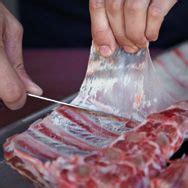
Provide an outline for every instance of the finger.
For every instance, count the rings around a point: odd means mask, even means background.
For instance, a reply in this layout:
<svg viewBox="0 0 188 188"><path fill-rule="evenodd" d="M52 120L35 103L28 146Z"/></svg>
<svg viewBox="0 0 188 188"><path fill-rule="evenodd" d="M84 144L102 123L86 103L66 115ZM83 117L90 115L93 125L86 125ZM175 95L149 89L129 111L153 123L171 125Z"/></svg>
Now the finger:
<svg viewBox="0 0 188 188"><path fill-rule="evenodd" d="M41 95L43 94L43 90L36 84L34 83L28 75L24 67L24 64L20 64L15 67L16 71L18 74L20 78L23 82L25 86L27 92L37 95Z"/></svg>
<svg viewBox="0 0 188 188"><path fill-rule="evenodd" d="M24 67L22 51L22 43L23 33L23 29L20 23L11 15L9 15L7 19L6 25L5 36L4 44L5 46L6 52L10 62L14 67L21 80L22 80L25 86L27 91L34 94L39 95L43 94L42 93L42 89L32 81L26 72Z"/></svg>
<svg viewBox="0 0 188 188"><path fill-rule="evenodd" d="M3 101L7 107L13 110L19 109L20 108L25 104L26 98L26 91L22 82L17 75L15 71L10 64L6 55L6 53L2 44L2 42L0 42L1 43L0 48L0 78L1 82L0 87L0 96Z"/></svg>
<svg viewBox="0 0 188 188"><path fill-rule="evenodd" d="M148 11L147 22L146 32L146 36L149 41L153 41L157 40L159 33L160 28L165 16L174 5L177 1L175 0L166 0L168 1L160 0L153 0L149 7Z"/></svg>
<svg viewBox="0 0 188 188"><path fill-rule="evenodd" d="M150 1L151 0L126 0L124 8L125 20L126 36L127 34L128 39L132 41L134 43L139 47L141 48L145 48L147 44L147 40L145 36L146 22L147 15L147 11Z"/></svg>
<svg viewBox="0 0 188 188"><path fill-rule="evenodd" d="M138 49L130 40L128 40L125 34L125 27L123 7L124 7L124 0L107 0L105 5L106 5L107 14L110 24L112 30L116 40L119 46L123 47L127 52L131 53L135 53Z"/></svg>
<svg viewBox="0 0 188 188"><path fill-rule="evenodd" d="M97 50L101 53L102 56L106 57L112 55L116 48L116 42L110 27L108 21L108 20L105 9L105 4L104 0L90 0L89 4L90 8L91 23L91 27L93 40Z"/></svg>

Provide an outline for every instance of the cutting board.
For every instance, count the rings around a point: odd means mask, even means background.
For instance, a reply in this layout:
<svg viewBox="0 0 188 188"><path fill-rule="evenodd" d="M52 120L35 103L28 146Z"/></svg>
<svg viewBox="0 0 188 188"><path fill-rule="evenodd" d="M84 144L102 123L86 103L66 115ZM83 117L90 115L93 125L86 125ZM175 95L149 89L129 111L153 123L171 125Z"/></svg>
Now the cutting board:
<svg viewBox="0 0 188 188"><path fill-rule="evenodd" d="M36 188L37 186L38 185L34 185L32 182L18 174L16 171L11 169L3 160L1 163L0 161L0 188Z"/></svg>

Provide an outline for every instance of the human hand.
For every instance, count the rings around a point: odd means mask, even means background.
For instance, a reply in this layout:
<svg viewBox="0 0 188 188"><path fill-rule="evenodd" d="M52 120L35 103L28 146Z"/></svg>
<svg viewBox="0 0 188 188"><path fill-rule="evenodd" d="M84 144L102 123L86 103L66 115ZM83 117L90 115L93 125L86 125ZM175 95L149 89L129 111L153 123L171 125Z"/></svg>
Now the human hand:
<svg viewBox="0 0 188 188"><path fill-rule="evenodd" d="M12 14L8 11L4 5L0 1L0 97L8 108L15 110L21 108L24 104L26 100L26 93L29 92L38 95L42 94L41 88L31 81L24 68L22 53L22 45L23 29L21 25Z"/></svg>
<svg viewBox="0 0 188 188"><path fill-rule="evenodd" d="M93 39L96 49L100 52L102 56L109 56L113 53L117 46L122 47L125 51L129 53L133 53L137 52L139 48L143 48L147 47L148 42L157 40L159 33L160 28L164 18L177 1L178 0L90 0L90 7L91 23L92 35Z"/></svg>

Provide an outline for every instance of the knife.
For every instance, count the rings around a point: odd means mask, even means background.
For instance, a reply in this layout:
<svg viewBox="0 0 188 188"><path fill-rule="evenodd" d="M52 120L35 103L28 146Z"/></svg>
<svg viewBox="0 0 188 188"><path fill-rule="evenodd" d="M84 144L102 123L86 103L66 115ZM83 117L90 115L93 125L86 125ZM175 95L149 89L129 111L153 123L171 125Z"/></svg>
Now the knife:
<svg viewBox="0 0 188 188"><path fill-rule="evenodd" d="M103 114L110 115L112 114L107 114L103 112L99 111L91 110L92 109L87 109L83 107L78 106L71 104L60 101L45 97L36 95L35 94L27 93L27 95L33 98L37 98L38 99L47 101L52 102L58 104L59 104L70 107L74 108L88 112L97 114L101 114L101 115Z"/></svg>
<svg viewBox="0 0 188 188"><path fill-rule="evenodd" d="M42 100L43 100L55 103L63 105L72 107L76 108L80 108L80 107L70 104L60 101L49 98L36 95L35 94L27 93L28 96Z"/></svg>
<svg viewBox="0 0 188 188"><path fill-rule="evenodd" d="M71 104L56 100L50 98L44 97L29 93L27 93L28 96L42 100L43 100L59 104L66 106L72 107L77 109L82 110L88 113L92 113L97 114L101 116L114 116L113 114L100 111L89 109L87 109L83 107L78 106ZM126 118L119 116L115 116L123 119L127 119Z"/></svg>

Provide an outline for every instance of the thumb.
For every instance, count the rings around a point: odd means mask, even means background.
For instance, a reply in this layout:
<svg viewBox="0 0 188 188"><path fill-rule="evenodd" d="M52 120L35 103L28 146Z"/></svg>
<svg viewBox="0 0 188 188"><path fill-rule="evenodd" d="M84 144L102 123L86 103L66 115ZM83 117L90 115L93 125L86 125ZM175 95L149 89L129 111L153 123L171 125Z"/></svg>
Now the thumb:
<svg viewBox="0 0 188 188"><path fill-rule="evenodd" d="M1 79L0 86L0 97L3 101L6 106L11 109L14 110L21 108L25 103L26 99L26 92L24 84L23 84L18 75L10 64L7 56L5 50L4 52L3 44L2 47L0 49L0 81Z"/></svg>
<svg viewBox="0 0 188 188"><path fill-rule="evenodd" d="M16 67L16 71L20 78L24 84L27 92L37 95L42 95L43 91L38 85L34 83L28 75L26 71L25 70L23 63L20 64Z"/></svg>
<svg viewBox="0 0 188 188"><path fill-rule="evenodd" d="M22 49L23 29L20 23L11 15L10 16L10 20L9 18L6 25L5 38L6 40L4 41L7 55L10 62L13 66L15 69L15 70L22 81L24 83L26 91L37 95L42 95L43 91L42 90L38 85L33 82L26 72L24 67L23 60Z"/></svg>

